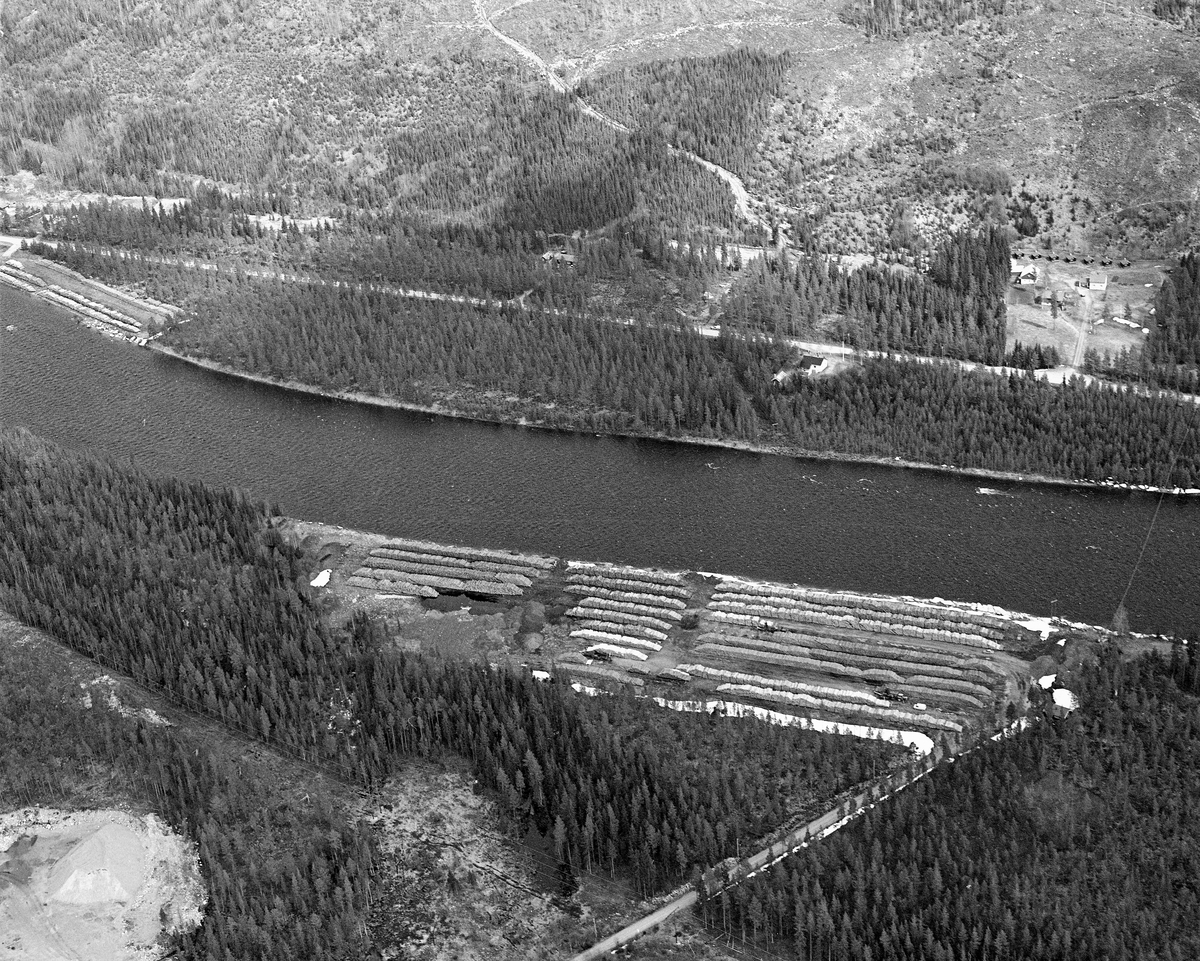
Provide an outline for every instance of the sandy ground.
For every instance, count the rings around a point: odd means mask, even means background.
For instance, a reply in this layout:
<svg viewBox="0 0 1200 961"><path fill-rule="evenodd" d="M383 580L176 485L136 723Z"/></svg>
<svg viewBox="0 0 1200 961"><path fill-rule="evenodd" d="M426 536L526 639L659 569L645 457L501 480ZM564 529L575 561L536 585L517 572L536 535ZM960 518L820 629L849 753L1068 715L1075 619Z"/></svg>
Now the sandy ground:
<svg viewBox="0 0 1200 961"><path fill-rule="evenodd" d="M70 812L47 808L28 808L0 815L0 953L4 958L28 961L149 961L162 955L159 937L167 930L199 924L205 897L196 850L153 815L138 817L116 810Z"/></svg>

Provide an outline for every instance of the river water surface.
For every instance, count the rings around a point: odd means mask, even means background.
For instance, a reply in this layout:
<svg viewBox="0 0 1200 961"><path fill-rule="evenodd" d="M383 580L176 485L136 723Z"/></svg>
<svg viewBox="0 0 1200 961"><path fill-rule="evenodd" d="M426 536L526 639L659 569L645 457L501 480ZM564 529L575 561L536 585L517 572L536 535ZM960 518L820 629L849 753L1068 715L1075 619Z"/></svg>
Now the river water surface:
<svg viewBox="0 0 1200 961"><path fill-rule="evenodd" d="M668 444L495 426L323 400L220 376L93 333L57 309L0 287L0 336L0 422L21 425L64 445L130 458L146 468L244 488L295 516L351 527L447 542L542 551L566 557L717 571L838 588L958 598L1048 614L1101 623L1108 623L1131 575L1158 501L1157 496L1011 484L918 471L804 460ZM1200 627L1200 501L1166 497L1126 603L1134 630L1189 632Z"/></svg>

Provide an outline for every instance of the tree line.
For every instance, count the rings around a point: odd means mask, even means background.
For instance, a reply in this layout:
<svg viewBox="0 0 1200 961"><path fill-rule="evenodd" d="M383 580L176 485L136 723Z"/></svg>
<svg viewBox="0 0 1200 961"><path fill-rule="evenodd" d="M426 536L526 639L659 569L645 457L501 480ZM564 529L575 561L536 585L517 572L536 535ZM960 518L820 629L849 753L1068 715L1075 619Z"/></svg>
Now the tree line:
<svg viewBox="0 0 1200 961"><path fill-rule="evenodd" d="M1083 480L1185 487L1200 486L1200 409L1169 395L1150 397L1075 381L1059 385L1015 374L1004 377L943 364L876 359L834 376L792 379L780 387L774 377L795 360L787 344L729 333L712 340L679 325L669 310L639 315L637 324L617 323L547 303L545 310L480 309L458 304L400 301L382 294L259 283L197 302L190 321L167 333L167 344L240 369L329 389L354 390L498 420L526 419L555 426L640 434L711 437L789 444L798 448Z"/></svg>
<svg viewBox="0 0 1200 961"><path fill-rule="evenodd" d="M1124 381L1135 381L1150 388L1178 390L1187 393L1200 393L1200 257L1194 251L1184 255L1164 279L1155 296L1154 320L1144 347L1122 348L1118 353L1089 351L1085 359L1085 367L1089 372Z"/></svg>

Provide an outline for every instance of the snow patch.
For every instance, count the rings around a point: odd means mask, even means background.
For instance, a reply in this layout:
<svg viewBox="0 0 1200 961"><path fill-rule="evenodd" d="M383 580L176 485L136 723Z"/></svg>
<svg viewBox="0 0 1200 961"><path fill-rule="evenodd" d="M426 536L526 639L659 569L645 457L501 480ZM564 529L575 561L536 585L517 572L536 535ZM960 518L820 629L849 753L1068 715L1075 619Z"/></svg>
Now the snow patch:
<svg viewBox="0 0 1200 961"><path fill-rule="evenodd" d="M1053 691L1053 698L1056 706L1063 708L1068 711L1072 711L1078 709L1079 705L1078 697L1072 692L1065 688L1059 688Z"/></svg>
<svg viewBox="0 0 1200 961"><path fill-rule="evenodd" d="M328 583L332 572L331 569L324 569L317 574L310 582L310 586L315 587L325 587Z"/></svg>
<svg viewBox="0 0 1200 961"><path fill-rule="evenodd" d="M1037 683L1041 689L1046 690L1050 689L1053 685L1057 677L1057 674L1048 674L1039 678Z"/></svg>
<svg viewBox="0 0 1200 961"><path fill-rule="evenodd" d="M1053 628L1051 618L1047 617L1030 617L1017 620L1016 622L1027 629L1041 634L1044 640L1048 638Z"/></svg>

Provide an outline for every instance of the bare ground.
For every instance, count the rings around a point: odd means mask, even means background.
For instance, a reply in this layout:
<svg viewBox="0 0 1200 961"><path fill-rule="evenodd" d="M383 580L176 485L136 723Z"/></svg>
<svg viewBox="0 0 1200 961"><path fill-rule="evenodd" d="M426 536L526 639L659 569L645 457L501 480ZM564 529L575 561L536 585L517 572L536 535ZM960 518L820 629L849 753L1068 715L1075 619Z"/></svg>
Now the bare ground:
<svg viewBox="0 0 1200 961"><path fill-rule="evenodd" d="M149 961L162 955L158 939L165 929L198 925L206 897L195 847L173 832L154 815L137 816L114 810L68 812L44 808L27 808L0 816L0 947L5 957L25 961L75 961L82 958L103 958L107 961ZM91 857L73 864L90 840L107 830L106 857ZM114 872L140 882L132 891L105 885ZM63 872L71 869L74 889L63 886Z"/></svg>

